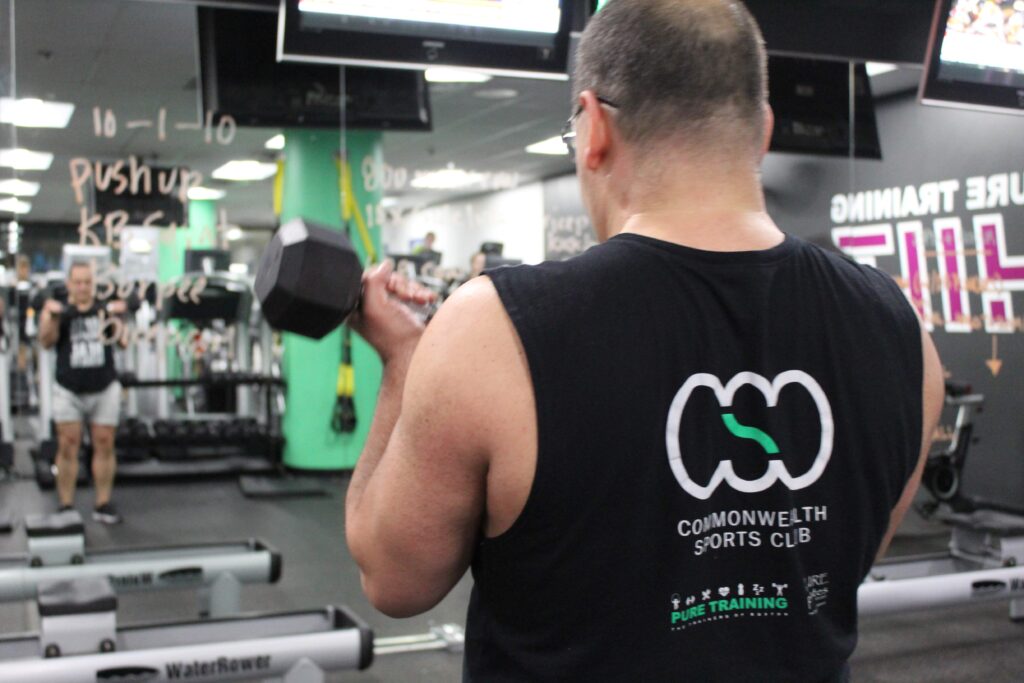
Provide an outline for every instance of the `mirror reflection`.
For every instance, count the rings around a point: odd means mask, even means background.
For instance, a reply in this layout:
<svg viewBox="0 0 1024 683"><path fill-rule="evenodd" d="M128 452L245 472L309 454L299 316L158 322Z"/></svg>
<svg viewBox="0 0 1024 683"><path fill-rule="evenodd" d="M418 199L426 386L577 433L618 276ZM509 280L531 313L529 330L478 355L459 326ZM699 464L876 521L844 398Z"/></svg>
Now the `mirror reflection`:
<svg viewBox="0 0 1024 683"><path fill-rule="evenodd" d="M1014 310L1024 253L1024 169L1020 168L1024 3L1014 0L939 0L891 7L819 1L798 10L762 0L0 0L0 680L95 680L98 673L74 658L101 652L114 671L156 672L172 680L463 680L499 677L488 647L511 652L508 671L543 671L523 680L603 679L540 653L571 651L565 636L479 624L536 624L536 615L565 595L547 626L589 621L587 652L608 671L641 673L615 659L616 641L592 621L623 619L629 633L646 633L633 609L669 624L634 649L778 610L813 631L817 624L875 614L822 674L883 676L890 664L878 642L901 642L899 619L938 623L909 598L921 569L902 562L911 553L936 550L945 580L924 606L974 607L951 595L976 573L1010 566L1023 513L1014 373L1022 359ZM760 252L796 245L868 277L879 270L893 309L920 322L927 374L884 393L906 398L869 432L914 414L925 452L908 454L898 482L863 477L892 494L863 526L879 530L891 521L893 559L872 564L881 537L864 541L848 564L867 567L867 576L839 565L843 493L816 498L816 484L780 475L818 462L830 438L832 463L862 443L849 397L863 397L899 375L910 363L893 327L851 329L849 320L877 321L879 309L838 297L813 314L794 312L785 335L798 359L748 368L775 347L752 313L720 318L726 289L701 290L682 267L648 257L599 282L566 276L566 291L551 291L550 281L632 240L650 248L729 259L747 306L768 297L773 316L812 292L838 292L810 267L789 296L779 297L782 275L752 287L746 279L776 263L746 262ZM718 383L752 375L768 383L787 367L805 373L796 417L785 425L776 408L799 391L772 385L777 403L716 385L691 357L761 340L717 369ZM550 492L570 490L552 462L579 473L572 521ZM608 6L633 31L628 40L594 22ZM604 570L610 586L650 585L650 595L595 594ZM808 571L763 578L753 568L804 562ZM830 380L811 378L810 358L827 346ZM671 495L639 492L631 479L668 482ZM614 555L664 545L664 553L620 563ZM1005 614L967 614L986 628L1004 628ZM708 565L720 582L662 582L663 576L702 577ZM683 408L692 399L708 412L709 431ZM799 345L848 329L847 344ZM579 520L605 520L606 547ZM660 504L668 534L645 529ZM707 329L732 331L698 352ZM669 333L680 308L695 327ZM807 434L781 436L793 424L814 424ZM755 116L737 114L754 91ZM747 672L740 654L716 654ZM739 164L740 140L757 139ZM707 283L733 282L733 275L708 275Z"/></svg>

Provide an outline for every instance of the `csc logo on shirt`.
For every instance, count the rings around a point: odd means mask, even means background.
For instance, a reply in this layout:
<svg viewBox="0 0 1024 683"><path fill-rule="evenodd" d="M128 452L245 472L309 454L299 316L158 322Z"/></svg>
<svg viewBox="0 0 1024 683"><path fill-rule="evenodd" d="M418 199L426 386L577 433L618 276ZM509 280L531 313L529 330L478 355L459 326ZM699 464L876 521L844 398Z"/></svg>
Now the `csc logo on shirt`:
<svg viewBox="0 0 1024 683"><path fill-rule="evenodd" d="M790 370L780 374L771 382L762 376L751 372L743 372L734 376L724 387L716 376L705 373L696 374L687 379L675 396L669 410L666 432L666 442L670 467L680 485L687 493L701 500L707 500L723 481L737 491L751 493L765 491L778 480L791 490L803 489L817 481L824 471L832 454L834 426L830 404L824 392L814 378L802 371ZM731 460L721 461L706 486L699 484L692 479L685 468L679 443L679 433L682 415L691 394L697 387L706 387L713 390L721 407L730 408L736 389L749 384L758 389L765 397L768 407L775 407L781 389L788 384L799 384L807 390L817 407L821 430L819 449L810 470L798 476L791 475L782 459L770 460L765 474L754 480L743 479L735 473ZM754 439L770 454L778 453L778 449L771 437L757 429L740 425L731 414L725 414L722 419L734 437Z"/></svg>

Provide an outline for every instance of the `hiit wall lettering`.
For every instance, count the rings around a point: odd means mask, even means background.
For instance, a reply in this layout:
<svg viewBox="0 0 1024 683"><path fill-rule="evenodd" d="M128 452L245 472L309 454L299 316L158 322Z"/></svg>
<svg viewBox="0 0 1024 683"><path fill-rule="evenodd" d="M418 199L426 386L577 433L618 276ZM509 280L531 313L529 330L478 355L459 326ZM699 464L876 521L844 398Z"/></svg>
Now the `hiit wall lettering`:
<svg viewBox="0 0 1024 683"><path fill-rule="evenodd" d="M877 257L898 256L900 272L895 278L930 331L939 328L949 333L969 333L982 330L990 334L1009 334L1022 330L1024 320L1015 318L1011 292L1024 290L1024 257L1008 254L1005 230L1016 226L1017 207L1024 206L1024 173L1014 172L967 178L964 182L952 180L836 195L831 199L832 239L835 246L860 262L877 266ZM967 221L954 214L963 188L963 208L972 214ZM934 308L936 294L941 300L941 313ZM976 263L976 272L971 273L967 264ZM936 216L928 222L919 219L931 215ZM852 225L867 220L867 225Z"/></svg>

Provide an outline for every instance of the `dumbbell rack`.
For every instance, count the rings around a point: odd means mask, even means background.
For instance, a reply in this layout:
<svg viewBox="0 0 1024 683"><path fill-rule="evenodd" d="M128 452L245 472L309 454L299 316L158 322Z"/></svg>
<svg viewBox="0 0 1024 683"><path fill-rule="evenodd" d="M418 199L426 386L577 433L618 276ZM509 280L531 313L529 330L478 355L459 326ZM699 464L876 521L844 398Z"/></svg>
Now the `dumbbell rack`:
<svg viewBox="0 0 1024 683"><path fill-rule="evenodd" d="M280 463L283 441L271 391L267 391L264 420L221 414L202 414L150 419L128 418L122 422L117 439L119 478L150 478L242 473L263 473L276 470ZM280 378L249 373L233 373L199 378L156 380L140 380L130 376L123 376L120 381L127 390L161 389L196 386L244 386L283 387L285 382Z"/></svg>
<svg viewBox="0 0 1024 683"><path fill-rule="evenodd" d="M0 475L13 467L13 424L11 418L10 382L11 378L9 356L10 340L0 332Z"/></svg>

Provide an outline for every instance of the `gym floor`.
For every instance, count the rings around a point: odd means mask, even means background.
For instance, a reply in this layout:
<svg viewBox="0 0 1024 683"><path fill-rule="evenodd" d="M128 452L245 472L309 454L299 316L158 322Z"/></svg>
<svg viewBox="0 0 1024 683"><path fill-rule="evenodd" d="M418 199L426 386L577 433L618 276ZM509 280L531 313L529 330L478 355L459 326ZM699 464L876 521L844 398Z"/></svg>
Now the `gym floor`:
<svg viewBox="0 0 1024 683"><path fill-rule="evenodd" d="M347 478L324 479L327 495L259 500L243 497L235 479L159 484L120 484L114 496L126 520L119 526L109 528L91 521L91 490L79 490L77 507L86 519L87 548L197 543L260 537L283 553L283 576L277 585L247 585L242 588L242 610L256 612L313 609L329 604L345 604L362 617L380 637L425 633L431 625L454 622L463 625L472 582L467 574L443 602L426 614L407 620L393 620L375 611L361 594L357 570L344 545L343 507ZM1024 626L1010 623L1005 602L862 620L860 644L852 662L854 682L1018 682L1024 679ZM461 681L462 655L439 652L380 656L369 670L331 675L329 681L453 682ZM194 591L131 594L119 600L118 618L120 625L196 619L197 605ZM28 441L17 443L15 479L0 483L0 510L19 518L26 513L56 510L54 493L40 491L29 475ZM942 526L922 520L912 511L893 544L892 555L942 550L949 536ZM28 603L0 604L0 634L11 634L35 629L34 608ZM18 527L9 535L0 535L0 553L21 552L26 547L23 531Z"/></svg>

